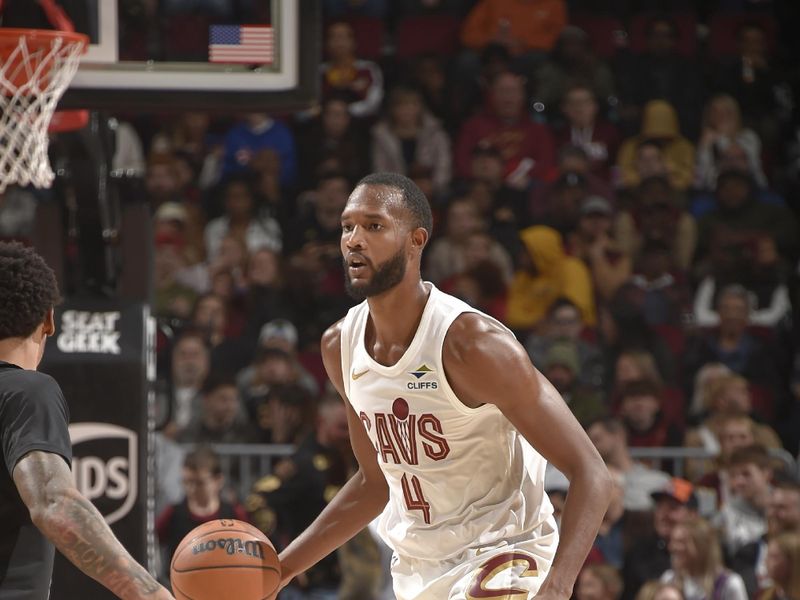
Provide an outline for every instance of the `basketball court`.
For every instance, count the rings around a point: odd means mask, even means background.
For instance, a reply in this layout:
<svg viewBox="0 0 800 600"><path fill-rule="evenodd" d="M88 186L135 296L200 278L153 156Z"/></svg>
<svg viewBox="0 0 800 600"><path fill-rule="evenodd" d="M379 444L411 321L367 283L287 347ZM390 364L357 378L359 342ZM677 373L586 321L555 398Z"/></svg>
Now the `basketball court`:
<svg viewBox="0 0 800 600"><path fill-rule="evenodd" d="M150 216L146 204L126 200L137 193L136 173L113 172L111 164L117 140L113 115L151 113L167 115L196 110L234 116L249 112L277 112L306 108L316 101L321 42L321 10L319 0L173 0L130 2L119 0L0 0L0 195L8 185L33 185L52 201L39 204L35 246L53 268L69 299L56 313L59 338L49 346L41 369L56 377L71 402L71 431L75 461L74 472L78 488L94 501L132 556L152 569L155 558L153 525L154 325L147 305L153 251L143 241L149 239ZM51 599L114 598L62 559L56 560ZM89 283L70 294L69 277Z"/></svg>

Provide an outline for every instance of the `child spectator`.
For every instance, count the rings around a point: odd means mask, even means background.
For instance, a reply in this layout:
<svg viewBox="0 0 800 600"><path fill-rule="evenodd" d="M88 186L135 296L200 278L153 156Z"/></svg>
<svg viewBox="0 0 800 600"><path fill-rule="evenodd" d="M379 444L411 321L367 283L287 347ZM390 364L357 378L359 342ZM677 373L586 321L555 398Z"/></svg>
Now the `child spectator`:
<svg viewBox="0 0 800 600"><path fill-rule="evenodd" d="M766 448L758 445L752 445L734 451L728 463L731 497L722 505L716 522L721 531L722 543L728 555L732 555L744 545L757 541L767 532L766 511L771 492L770 482L773 471L773 465Z"/></svg>
<svg viewBox="0 0 800 600"><path fill-rule="evenodd" d="M182 472L182 484L185 496L182 501L166 508L157 519L156 530L162 549L165 553L168 564L182 539L194 528L209 521L221 519L237 519L245 522L249 522L249 516L243 507L237 503L224 499L225 478L222 471L218 455L208 447L200 446L188 453L184 460Z"/></svg>

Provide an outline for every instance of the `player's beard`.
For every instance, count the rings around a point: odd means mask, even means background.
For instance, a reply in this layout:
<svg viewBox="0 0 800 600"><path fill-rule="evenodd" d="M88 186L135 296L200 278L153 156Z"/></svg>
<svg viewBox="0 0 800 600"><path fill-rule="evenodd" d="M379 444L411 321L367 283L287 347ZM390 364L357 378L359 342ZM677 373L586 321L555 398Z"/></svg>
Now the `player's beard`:
<svg viewBox="0 0 800 600"><path fill-rule="evenodd" d="M402 247L394 256L375 268L370 279L366 281L361 281L355 285L351 281L346 260L344 266L346 291L354 300L361 301L367 298L379 295L391 289L400 283L406 275L406 256Z"/></svg>

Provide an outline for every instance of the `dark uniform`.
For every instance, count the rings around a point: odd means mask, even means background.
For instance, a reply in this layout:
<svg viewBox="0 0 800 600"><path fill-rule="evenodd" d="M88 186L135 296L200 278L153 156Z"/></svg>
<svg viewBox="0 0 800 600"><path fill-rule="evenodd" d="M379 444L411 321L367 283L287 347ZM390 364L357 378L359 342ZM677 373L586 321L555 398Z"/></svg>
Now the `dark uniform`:
<svg viewBox="0 0 800 600"><path fill-rule="evenodd" d="M0 442L3 460L0 464L0 600L48 600L55 548L32 522L27 508L20 497L12 476L16 463L29 452L37 450L58 454L69 464L72 456L68 427L69 414L67 405L59 386L49 375L26 370L0 360Z"/></svg>
<svg viewBox="0 0 800 600"><path fill-rule="evenodd" d="M266 534L280 551L284 548L310 525L345 483L350 475L350 465L338 450L324 447L317 442L316 436L313 432L306 438L292 457L276 465L274 473L257 481L245 504L254 524ZM337 553L332 553L306 572L309 588L338 589L341 577Z"/></svg>

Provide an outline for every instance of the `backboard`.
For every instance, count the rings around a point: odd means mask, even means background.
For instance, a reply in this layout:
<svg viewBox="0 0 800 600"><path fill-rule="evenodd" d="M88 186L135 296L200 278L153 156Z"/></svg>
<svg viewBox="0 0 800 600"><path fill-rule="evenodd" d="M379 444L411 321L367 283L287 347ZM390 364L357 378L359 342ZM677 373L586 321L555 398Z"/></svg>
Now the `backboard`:
<svg viewBox="0 0 800 600"><path fill-rule="evenodd" d="M59 107L119 110L170 110L259 111L302 108L316 101L318 86L318 66L321 54L321 12L319 0L57 0L60 6L73 22L76 30L90 36L91 44L71 85ZM15 26L51 28L35 0L6 0L3 27Z"/></svg>

